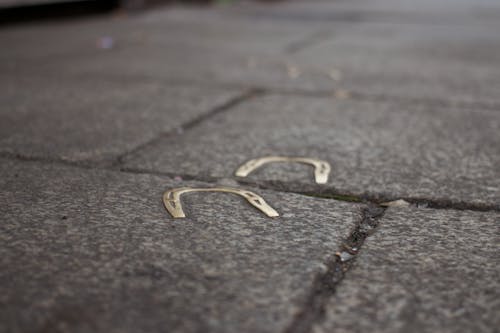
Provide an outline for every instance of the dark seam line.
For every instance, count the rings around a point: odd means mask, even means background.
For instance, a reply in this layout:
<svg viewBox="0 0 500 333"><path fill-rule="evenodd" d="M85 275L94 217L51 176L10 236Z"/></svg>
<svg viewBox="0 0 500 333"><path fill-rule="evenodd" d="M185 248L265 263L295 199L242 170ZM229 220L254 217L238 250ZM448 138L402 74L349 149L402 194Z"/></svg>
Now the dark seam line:
<svg viewBox="0 0 500 333"><path fill-rule="evenodd" d="M307 333L311 332L314 325L319 323L324 319L326 312L326 307L330 299L334 296L337 289L349 270L354 264L356 257L367 238L374 233L384 213L385 209L375 205L370 205L362 210L360 220L340 247L339 251L329 259L325 264L327 268L325 272L317 274L313 282L308 295L299 312L295 315L290 324L284 331L284 333ZM349 259L343 257L341 253L347 253Z"/></svg>
<svg viewBox="0 0 500 333"><path fill-rule="evenodd" d="M209 82L202 80L193 80L180 77L173 79L162 79L149 75L142 74L125 77L121 74L108 74L104 77L100 77L102 80L113 83L119 80L119 82L136 82L141 79L141 83L161 83L178 86L187 85L195 85L202 88L214 89L214 88L231 90L238 89L250 91L257 91L275 95L285 95L309 97L329 98L336 99L335 92L345 92L347 89L331 87L331 89L319 88L314 90L295 88L279 88L264 84L247 84L235 82ZM428 97L404 97L379 94L369 94L355 90L347 90L349 94L349 100L358 101L391 102L414 103L431 107L435 106L440 107L451 107L465 109L469 109L474 112L483 111L500 111L500 102L494 101L488 102L452 100ZM90 77L86 74L75 74L70 76L53 76L53 78L64 78L85 79ZM34 73L29 75L30 77L43 78L48 77L43 74ZM3 75L10 77L14 75L13 73L4 73ZM337 87L341 86L341 82L334 85Z"/></svg>
<svg viewBox="0 0 500 333"><path fill-rule="evenodd" d="M349 97L345 100L362 101L385 102L394 102L416 104L432 107L432 106L443 107L451 107L465 109L469 109L474 112L481 111L500 111L500 103L495 102L489 103L473 102L446 100L447 99L428 98L424 97L420 98L392 96L379 94L374 95L363 93L357 91L347 90ZM336 92L345 91L345 89L318 90L314 91L289 89L267 89L263 87L260 89L269 94L280 95L286 95L308 97L315 97L322 98L329 97L333 99L339 99L334 96Z"/></svg>
<svg viewBox="0 0 500 333"><path fill-rule="evenodd" d="M393 196L381 194L357 194L329 189L325 190L315 185L308 190L297 190L291 187L291 183L276 181L257 181L240 179L236 179L240 184L262 189L283 192L299 194L318 198L329 199L334 199L339 201L356 202L369 203L377 205L401 199L420 208L424 208L448 210L467 210L483 212L493 211L497 212L500 211L500 205L492 204L479 204L462 201L457 201L445 199L433 199L418 197Z"/></svg>
<svg viewBox="0 0 500 333"><path fill-rule="evenodd" d="M420 208L424 208L450 210L466 210L484 212L500 212L500 206L486 204L484 205L465 202L460 202L419 198L364 195L359 195L331 190L327 191L323 190L319 191L299 191L288 188L281 182L273 182L276 184L271 184L264 182L256 182L232 177L228 177L234 180L241 185L278 192L298 194L323 199L332 199L337 201L362 203L376 205L386 202L402 199ZM216 177L193 175L178 173L155 171L154 170L120 166L118 165L102 165L98 166L73 162L57 159L25 156L7 152L0 152L0 158L23 161L58 165L89 170L98 170L131 174L148 175L172 178L179 177L187 181L196 181L215 184L223 178Z"/></svg>
<svg viewBox="0 0 500 333"><path fill-rule="evenodd" d="M171 136L175 136L180 131L185 132L196 127L205 121L219 114L227 111L239 104L252 98L262 93L256 89L252 89L218 106L182 125L171 131L161 133L148 141L139 145L128 151L119 155L111 166L114 167L122 165L126 158L136 153L141 150L153 145L162 139Z"/></svg>

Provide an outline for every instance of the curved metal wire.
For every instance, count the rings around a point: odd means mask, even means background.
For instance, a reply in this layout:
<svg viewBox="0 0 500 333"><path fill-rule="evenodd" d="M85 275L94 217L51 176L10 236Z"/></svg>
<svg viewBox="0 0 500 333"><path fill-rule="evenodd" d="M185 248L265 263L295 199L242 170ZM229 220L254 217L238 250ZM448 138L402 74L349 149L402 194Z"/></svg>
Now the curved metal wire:
<svg viewBox="0 0 500 333"><path fill-rule="evenodd" d="M315 178L315 182L319 184L327 184L329 174L331 170L330 164L325 161L317 159L300 157L293 157L271 156L267 156L250 160L239 167L236 172L236 176L245 177L252 172L262 166L268 163L281 162L294 162L307 164L311 165L315 168L314 172Z"/></svg>
<svg viewBox="0 0 500 333"><path fill-rule="evenodd" d="M193 192L225 192L239 195L243 197L251 204L269 217L276 217L280 215L270 206L266 203L262 197L250 191L234 188L227 187L205 188L197 188L183 187L181 188L177 188L166 191L163 196L163 203L168 212L175 218L182 218L186 217L182 207L181 199L180 198L182 194Z"/></svg>

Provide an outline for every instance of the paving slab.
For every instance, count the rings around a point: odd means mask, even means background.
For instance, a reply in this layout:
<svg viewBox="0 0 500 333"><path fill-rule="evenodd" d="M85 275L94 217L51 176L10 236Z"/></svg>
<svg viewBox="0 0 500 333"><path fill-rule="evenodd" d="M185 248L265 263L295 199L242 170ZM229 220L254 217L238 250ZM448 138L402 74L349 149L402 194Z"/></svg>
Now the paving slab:
<svg viewBox="0 0 500 333"><path fill-rule="evenodd" d="M77 55L105 52L110 48L119 46L121 39L129 36L133 37L142 30L135 20L129 20L125 17L103 16L56 21L35 22L16 25L4 26L0 32L0 42L5 46L0 56L2 61L0 69L5 72L10 69L19 71L27 68L33 70L39 66L56 58L64 58ZM113 38L112 44L109 39L107 45L100 40L107 37Z"/></svg>
<svg viewBox="0 0 500 333"><path fill-rule="evenodd" d="M499 69L500 39L495 29L488 27L462 27L364 23L320 25L301 34L302 23L277 28L279 21L265 20L252 22L257 28L232 28L238 24L194 24L196 29L173 29L173 33L165 33L173 23L168 24L153 23L117 40L115 48L95 51L95 45L75 46L67 57L44 58L28 65L23 62L6 67L5 72L32 72L50 75L61 73L71 76L111 76L137 78L146 77L158 80L181 80L193 82L277 89L327 92L341 89L364 95L392 98L426 99L462 103L474 103L497 108L500 102L497 92L500 88ZM195 18L188 16L181 27Z"/></svg>
<svg viewBox="0 0 500 333"><path fill-rule="evenodd" d="M0 151L29 157L56 158L74 162L93 163L109 162L118 156L154 138L162 133L174 130L239 96L242 92L238 90L145 82L109 80L51 77L32 77L20 76L0 79L0 88L2 92L0 99Z"/></svg>
<svg viewBox="0 0 500 333"><path fill-rule="evenodd" d="M294 65L281 59L278 55L324 32L321 24L303 24L266 21L257 23L253 19L237 16L233 17L222 8L186 8L173 6L163 10L153 11L142 15L127 17L102 17L75 21L10 27L0 32L0 42L9 46L0 56L0 74L5 82L13 77L64 77L69 80L85 78L91 80L98 78L111 78L121 80L143 80L165 82L185 82L248 88L261 85L265 82L271 82L276 87L300 87L313 89L317 82L331 83L332 79L328 75L304 74L296 78Z"/></svg>
<svg viewBox="0 0 500 333"><path fill-rule="evenodd" d="M302 42L322 31L325 26L320 22L311 22L304 24L297 22L279 22L272 20L257 21L252 17L234 15L232 11L233 6L190 7L174 6L169 6L162 10L158 10L147 13L139 18L142 26L146 28L143 37L140 41L146 48L150 45L162 45L166 47L186 45L209 48L213 50L223 50L228 53L232 53L244 55L278 55L284 52L289 45ZM165 24L172 26L171 31L167 30Z"/></svg>
<svg viewBox="0 0 500 333"><path fill-rule="evenodd" d="M313 332L436 332L496 332L500 326L500 260L498 255L500 240L500 214L496 212L483 212L405 208L389 208L381 220L377 231L367 239L353 266L339 286L336 293L331 299L326 309L326 318L323 323L315 325Z"/></svg>
<svg viewBox="0 0 500 333"><path fill-rule="evenodd" d="M232 176L240 165L251 159L270 155L310 157L328 161L333 168L327 185L315 185L312 167L306 165L275 163L259 168L243 180L293 191L329 194L338 193L369 197L374 200L409 198L498 207L500 201L499 146L500 113L496 111L474 110L392 102L373 102L342 99L280 95L266 95L244 102L225 114L221 114L174 138L160 141L131 156L126 162L126 168L158 171L171 174L210 178L223 178Z"/></svg>
<svg viewBox="0 0 500 333"><path fill-rule="evenodd" d="M80 78L84 77L90 80L99 77L134 80L151 80L165 82L187 82L245 88L265 85L292 89L299 87L312 90L321 82L331 88L332 79L327 74L303 73L296 78L294 65L278 56L290 47L294 47L324 31L315 24L284 24L272 21L258 22L239 17L233 19L216 10L173 8L166 11L155 12L129 20L123 19L111 20L107 19L43 26L37 25L7 30L0 34L0 41L11 46L1 56L0 71L7 79L20 76L29 77L35 76Z"/></svg>
<svg viewBox="0 0 500 333"><path fill-rule="evenodd" d="M338 85L345 89L372 95L387 96L397 98L423 98L486 104L498 104L500 51L500 37L497 29L489 27L413 25L383 24L359 24L334 28L332 35L296 53L289 61L306 70L327 73L332 72L337 79Z"/></svg>
<svg viewBox="0 0 500 333"><path fill-rule="evenodd" d="M122 70L126 75L128 66L137 66L134 62L144 63L147 59L129 59L128 64L120 62L122 51L130 49L135 54L147 54L153 51L165 54L177 50L183 50L184 55L188 55L194 48L202 56L207 53L232 53L246 56L279 54L289 45L306 39L320 28L322 24L302 24L267 21L256 24L254 20L238 16L232 17L220 7L193 7L169 6L165 8L132 16L120 15L113 15L59 22L36 23L18 26L9 26L0 31L0 43L8 46L0 55L0 70L7 72L37 73L48 67L45 73L55 72L60 73L62 67L67 71L78 71L77 61L83 64L99 61L106 63L108 59L116 59L122 66ZM163 73L162 67L170 64L165 60L158 70ZM106 65L111 68L115 66L112 60ZM183 58L179 57L177 64L182 65ZM86 73L86 68L80 68L80 73ZM200 66L204 57L200 57Z"/></svg>
<svg viewBox="0 0 500 333"><path fill-rule="evenodd" d="M291 0L286 2L262 5L236 6L233 9L250 16L263 19L270 19L286 21L290 20L306 22L329 22L333 21L386 23L388 22L406 24L459 25L497 25L500 17L500 6L497 0L483 0L479 1L469 0L442 0L438 1L426 0L417 2L409 0L365 0L343 1L317 0Z"/></svg>
<svg viewBox="0 0 500 333"><path fill-rule="evenodd" d="M191 193L181 199L188 218L172 220L160 201L165 190L183 186L211 187L215 184L187 182L163 177L59 166L43 163L0 160L0 193L2 222L0 230L0 331L140 332L278 332L287 327L308 296L315 276L325 270L324 262L335 253L359 220L363 205L263 190L256 191L282 216L269 219L237 195L218 193ZM232 186L228 179L223 185Z"/></svg>
<svg viewBox="0 0 500 333"><path fill-rule="evenodd" d="M475 103L498 109L500 82L500 39L496 26L471 24L406 24L402 22L359 20L348 22L341 19L323 20L319 17L305 20L293 13L337 13L339 2L316 2L312 5L301 1L273 6L252 4L203 8L187 8L175 6L137 16L105 17L69 22L10 27L0 32L0 42L8 46L1 55L0 71L13 75L28 74L83 76L110 76L136 78L149 77L157 80L184 81L293 90L319 91L348 90L365 95L394 98L412 98ZM452 7L470 15L469 7L489 13L500 13L500 8L488 1L480 5L465 1ZM430 2L414 6L406 2L399 6L412 17L416 15L411 8L422 9L425 15L436 10ZM399 8L392 0L369 5L362 1L364 5L383 8ZM436 6L442 8L450 7L440 1ZM437 10L440 18L445 10ZM277 12L286 19L273 16Z"/></svg>

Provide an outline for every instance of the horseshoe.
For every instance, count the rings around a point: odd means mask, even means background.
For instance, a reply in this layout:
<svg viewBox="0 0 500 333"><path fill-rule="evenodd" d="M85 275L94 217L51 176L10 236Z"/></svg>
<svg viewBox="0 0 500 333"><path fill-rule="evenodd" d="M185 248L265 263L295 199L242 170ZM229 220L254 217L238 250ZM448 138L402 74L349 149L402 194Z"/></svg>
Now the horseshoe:
<svg viewBox="0 0 500 333"><path fill-rule="evenodd" d="M281 162L294 162L307 164L311 165L315 168L314 172L315 178L315 182L318 184L327 184L328 178L331 168L329 163L325 161L317 159L300 157L290 157L272 156L268 156L250 160L243 164L238 168L236 172L236 176L245 177L253 171L264 165L268 163Z"/></svg>
<svg viewBox="0 0 500 333"><path fill-rule="evenodd" d="M273 208L266 203L262 197L250 191L227 187L205 188L197 188L184 187L180 188L177 188L166 191L163 196L163 202L166 209L171 214L173 218L185 218L186 216L182 208L180 197L182 194L192 192L223 192L236 194L243 197L252 205L269 217L278 217L279 215Z"/></svg>

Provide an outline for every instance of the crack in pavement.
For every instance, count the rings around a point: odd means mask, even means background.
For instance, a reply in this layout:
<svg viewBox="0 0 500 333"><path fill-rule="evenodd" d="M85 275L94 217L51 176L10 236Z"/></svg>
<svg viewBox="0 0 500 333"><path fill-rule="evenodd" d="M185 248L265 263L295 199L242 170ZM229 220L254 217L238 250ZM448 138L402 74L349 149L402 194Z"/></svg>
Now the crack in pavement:
<svg viewBox="0 0 500 333"><path fill-rule="evenodd" d="M395 102L415 104L422 104L431 107L451 107L471 110L477 112L485 110L488 111L500 111L500 101L492 101L483 102L476 100L461 100L445 99L433 97L421 97L401 96L382 94L368 94L356 89L337 88L342 85L339 83L330 89L324 88L303 89L301 88L282 88L267 84L253 82L249 84L238 82L208 82L204 80L195 80L187 78L177 77L173 79L160 79L151 75L143 74L134 74L133 76L125 77L108 73L105 77L100 78L109 82L121 82L125 81L135 82L150 83L154 82L158 83L177 85L195 85L201 87L205 87L225 89L239 89L249 91L255 91L261 94L286 95L309 97L327 97L334 98L337 93L349 92L349 100L360 101L387 102ZM309 74L325 76L326 74L322 71L307 68L304 70L298 63L297 65L302 74ZM33 73L29 77L46 78L47 74ZM71 75L74 79L92 77L86 74ZM285 67L290 63L282 59L279 63ZM14 74L6 72L5 76L13 76Z"/></svg>
<svg viewBox="0 0 500 333"><path fill-rule="evenodd" d="M386 209L376 205L370 204L362 210L360 220L354 229L344 241L339 251L325 263L327 268L325 272L318 273L313 282L306 300L302 305L301 309L295 316L288 327L285 329L284 333L306 333L311 332L313 326L323 320L325 313L326 304L334 295L341 281L345 278L346 274L352 266L359 251L366 239L375 232L380 220ZM348 256L343 255L348 252Z"/></svg>
<svg viewBox="0 0 500 333"><path fill-rule="evenodd" d="M263 93L257 89L250 89L224 103L193 119L185 123L173 130L159 134L155 137L147 141L116 157L115 162L110 166L115 167L123 164L126 158L147 147L153 145L162 139L169 136L174 136L180 132L185 132L195 127L204 122L204 121L229 110L237 105L249 100Z"/></svg>
<svg viewBox="0 0 500 333"><path fill-rule="evenodd" d="M326 270L317 274L309 288L309 293L292 320L283 333L310 333L315 324L320 323L325 317L325 310L327 304L335 294L337 289L355 262L365 241L376 231L387 208L380 206L380 197L376 200L372 198L342 193L324 192L304 192L292 191L267 184L260 183L231 178L202 177L195 175L172 174L148 170L118 167L99 168L61 161L45 160L34 158L28 158L12 154L7 157L24 161L55 164L84 169L104 170L114 172L162 176L172 178L179 177L187 181L201 181L214 184L226 179L233 180L242 185L280 192L288 192L320 198L349 202L356 202L365 204L361 211L359 221L342 243L337 251L324 263ZM479 206L468 203L457 204L450 202L425 201L425 199L403 198L407 201L420 207L424 206L428 208L439 209L452 209L461 210L466 209L480 211L500 211L500 208ZM384 201L393 201L395 198L385 198Z"/></svg>
<svg viewBox="0 0 500 333"><path fill-rule="evenodd" d="M383 103L393 102L425 105L429 107L450 107L470 110L475 112L486 111L500 111L500 103L495 101L487 102L456 100L443 99L427 97L402 97L393 95L375 94L367 94L356 90L336 89L324 90L326 89L319 89L314 91L310 90L290 89L284 88L280 89L274 88L267 88L263 86L260 88L264 94L279 95L285 95L306 97L329 98L335 98L338 93L348 92L348 99L355 101L382 102Z"/></svg>
<svg viewBox="0 0 500 333"><path fill-rule="evenodd" d="M370 203L376 205L401 199L420 208L443 209L481 211L481 212L492 211L500 211L500 204L484 204L452 200L444 198L434 199L419 197L412 197L398 196L383 194L373 194L367 193L361 194L357 194L344 191L338 191L334 189L324 189L321 185L309 184L293 184L289 182L279 181L259 181L243 179L236 179L236 181L242 185L245 185L263 189L300 194L315 197L329 199L333 199L341 201ZM306 189L297 189L297 186L305 188Z"/></svg>
<svg viewBox="0 0 500 333"><path fill-rule="evenodd" d="M65 166L89 170L100 170L133 174L151 175L172 178L179 177L186 181L197 181L212 184L219 184L224 180L231 180L241 185L261 189L287 193L292 193L326 199L348 202L356 202L376 205L401 199L420 208L440 209L451 210L465 210L485 212L491 211L500 212L500 205L496 204L481 204L462 201L456 201L444 199L434 199L415 197L410 197L392 196L380 194L375 195L371 194L356 194L339 191L322 189L320 185L309 185L309 190L297 190L292 188L290 183L279 181L255 181L232 177L215 177L177 173L164 172L147 169L125 167L120 164L108 165L95 165L58 159L42 157L26 156L21 154L6 152L0 152L0 158L30 162L35 162Z"/></svg>

